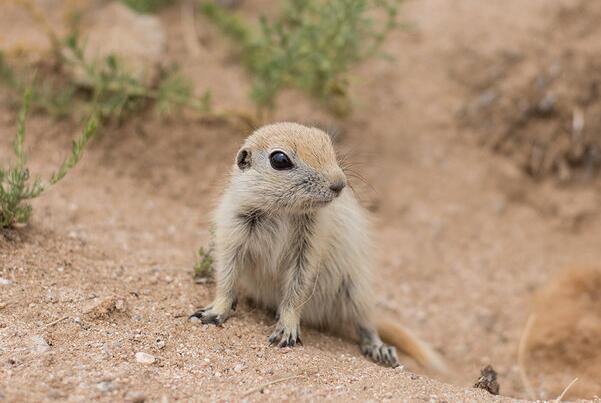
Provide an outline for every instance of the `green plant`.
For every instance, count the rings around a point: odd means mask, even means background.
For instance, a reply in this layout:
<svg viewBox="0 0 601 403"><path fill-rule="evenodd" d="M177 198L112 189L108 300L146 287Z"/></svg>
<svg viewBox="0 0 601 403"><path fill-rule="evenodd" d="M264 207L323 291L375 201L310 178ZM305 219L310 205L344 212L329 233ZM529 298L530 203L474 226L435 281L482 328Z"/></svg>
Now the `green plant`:
<svg viewBox="0 0 601 403"><path fill-rule="evenodd" d="M201 12L240 47L243 62L253 77L251 95L260 109L273 108L278 93L285 87L296 87L316 97L341 115L349 110L348 92L350 68L356 63L377 53L385 37L397 24L398 0L288 0L281 14L271 21L264 17L260 19L258 30L232 12L216 5L211 1L202 1L200 7ZM373 15L383 11L385 15L383 23Z"/></svg>
<svg viewBox="0 0 601 403"><path fill-rule="evenodd" d="M196 260L193 267L194 271L194 278L199 282L205 282L213 278L214 272L214 261L213 256L214 247L212 242L206 250L204 247L200 247L197 253Z"/></svg>
<svg viewBox="0 0 601 403"><path fill-rule="evenodd" d="M30 174L26 165L27 157L23 147L25 131L25 122L29 107L32 91L26 90L23 100L23 104L17 118L17 129L13 147L16 158L16 162L6 168L0 168L0 229L17 224L24 224L28 222L32 211L31 205L27 201L38 197L49 187L55 184L65 177L69 170L75 166L82 156L84 148L96 132L97 125L95 117L90 118L79 138L73 142L71 153L45 183L37 178L30 181Z"/></svg>
<svg viewBox="0 0 601 403"><path fill-rule="evenodd" d="M44 75L41 79L39 74L17 74L15 70L8 64L2 52L0 50L0 82L10 89L15 93L22 94L26 89L31 88L30 104L34 109L43 111L57 118L65 118L72 112L76 88L74 84L52 75Z"/></svg>
<svg viewBox="0 0 601 403"><path fill-rule="evenodd" d="M91 63L83 58L84 51L79 44L77 32L78 12L74 9L69 18L70 30L71 34L64 40L53 30L44 13L39 10L31 0L12 0L27 11L35 23L46 33L53 48L54 59L50 69L32 75L27 69L22 69L17 72L9 66L0 51L0 82L21 95L26 87L25 83L33 82L35 90L30 98L33 107L60 118L78 116L77 111L83 109L85 117L91 113L98 116L101 121L120 121L129 114L153 106L163 115L180 111L186 108L192 109L205 119L230 122L243 125L245 129L253 128L259 125L256 115L243 110L231 109L213 111L211 107L211 97L208 91L199 97L193 95L191 83L174 69L164 72L157 86L148 86L138 81L123 68L115 56L109 56L103 61ZM171 0L125 0L134 6L147 7L165 5ZM69 68L83 73L83 79L77 82L71 74L64 74Z"/></svg>
<svg viewBox="0 0 601 403"><path fill-rule="evenodd" d="M144 13L150 13L158 11L159 9L168 5L174 1L170 0L120 0L126 5L137 12Z"/></svg>
<svg viewBox="0 0 601 403"><path fill-rule="evenodd" d="M70 35L66 41L66 47L72 57L68 57L66 62L83 73L83 81L89 84L91 89L91 107L104 119L120 120L122 116L145 108L152 101L162 113L172 112L176 109L183 107L188 107L200 112L207 112L210 108L210 96L207 92L200 98L193 96L190 83L174 69L163 75L156 89L144 85L125 70L114 55L109 55L103 62L95 64L87 62L84 58L83 48L79 45L76 35Z"/></svg>
<svg viewBox="0 0 601 403"><path fill-rule="evenodd" d="M189 108L201 113L208 113L211 108L210 93L206 92L203 96L197 97L192 94L192 84L175 69L165 71L155 89L140 82L121 66L117 57L110 55L97 64L85 61L83 48L80 46L76 35L70 35L65 41L60 63L62 68L58 72L48 72L40 79L27 77L31 74L17 74L0 53L0 81L17 93L22 93L29 86L25 83L33 81L34 90L31 95L32 106L53 116L61 118L73 115L73 111L81 109L86 117L93 113L102 121L122 121L125 117L153 105L162 114L172 114L184 108ZM70 75L62 73L67 69L81 73L81 84L76 83Z"/></svg>

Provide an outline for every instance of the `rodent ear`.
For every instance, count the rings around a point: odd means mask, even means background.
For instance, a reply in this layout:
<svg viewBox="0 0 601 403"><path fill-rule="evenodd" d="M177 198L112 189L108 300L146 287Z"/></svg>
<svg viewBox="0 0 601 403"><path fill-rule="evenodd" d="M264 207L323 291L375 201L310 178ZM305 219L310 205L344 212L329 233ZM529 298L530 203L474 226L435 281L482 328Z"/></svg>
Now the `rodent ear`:
<svg viewBox="0 0 601 403"><path fill-rule="evenodd" d="M251 164L251 153L249 149L243 148L238 153L236 159L236 163L240 170L244 170L250 168Z"/></svg>

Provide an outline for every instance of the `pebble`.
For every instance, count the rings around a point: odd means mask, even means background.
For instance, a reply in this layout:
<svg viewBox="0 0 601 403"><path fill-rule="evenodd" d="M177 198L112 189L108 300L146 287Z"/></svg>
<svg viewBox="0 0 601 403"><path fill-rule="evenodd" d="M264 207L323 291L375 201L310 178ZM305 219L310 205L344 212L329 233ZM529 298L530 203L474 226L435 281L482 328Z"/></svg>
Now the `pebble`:
<svg viewBox="0 0 601 403"><path fill-rule="evenodd" d="M36 335L31 337L32 349L33 352L38 353L42 353L46 352L50 350L50 347L46 340L41 336L40 335Z"/></svg>
<svg viewBox="0 0 601 403"><path fill-rule="evenodd" d="M112 382L107 380L108 381L103 381L99 382L95 385L97 389L101 391L102 392L108 392L112 390L113 389L113 385Z"/></svg>
<svg viewBox="0 0 601 403"><path fill-rule="evenodd" d="M3 278L0 278L0 285L9 286L7 285L12 285L14 282L11 280Z"/></svg>
<svg viewBox="0 0 601 403"><path fill-rule="evenodd" d="M197 317L194 316L190 318L189 321L193 323L201 322L199 321L201 320Z"/></svg>
<svg viewBox="0 0 601 403"><path fill-rule="evenodd" d="M144 393L139 391L131 391L126 394L125 400L130 402L137 403L143 403L146 399L146 397Z"/></svg>
<svg viewBox="0 0 601 403"><path fill-rule="evenodd" d="M237 373L241 373L243 371L244 367L245 366L241 363L240 363L236 365L233 370Z"/></svg>
<svg viewBox="0 0 601 403"><path fill-rule="evenodd" d="M147 364L153 364L156 360L156 358L152 355L142 352L137 352L135 355L136 360L138 363Z"/></svg>

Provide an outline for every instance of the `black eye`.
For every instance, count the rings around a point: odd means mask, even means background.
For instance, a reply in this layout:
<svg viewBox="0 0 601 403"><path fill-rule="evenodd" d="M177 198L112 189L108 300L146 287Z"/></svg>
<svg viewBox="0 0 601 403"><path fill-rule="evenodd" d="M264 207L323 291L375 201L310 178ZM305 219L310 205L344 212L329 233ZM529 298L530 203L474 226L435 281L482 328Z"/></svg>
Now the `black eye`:
<svg viewBox="0 0 601 403"><path fill-rule="evenodd" d="M293 164L288 156L284 152L280 151L274 151L269 157L271 165L274 169L279 170L285 170L293 168Z"/></svg>

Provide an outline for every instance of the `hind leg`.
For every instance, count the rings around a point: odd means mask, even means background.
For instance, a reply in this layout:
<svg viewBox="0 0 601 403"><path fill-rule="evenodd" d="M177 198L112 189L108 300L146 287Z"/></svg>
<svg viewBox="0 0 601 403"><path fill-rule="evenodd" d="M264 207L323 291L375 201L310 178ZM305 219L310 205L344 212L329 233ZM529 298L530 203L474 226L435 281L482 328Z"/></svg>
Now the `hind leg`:
<svg viewBox="0 0 601 403"><path fill-rule="evenodd" d="M373 326L369 325L358 325L357 330L359 338L360 347L363 354L375 362L382 365L389 366L394 368L400 366L396 353L396 348L383 343Z"/></svg>

